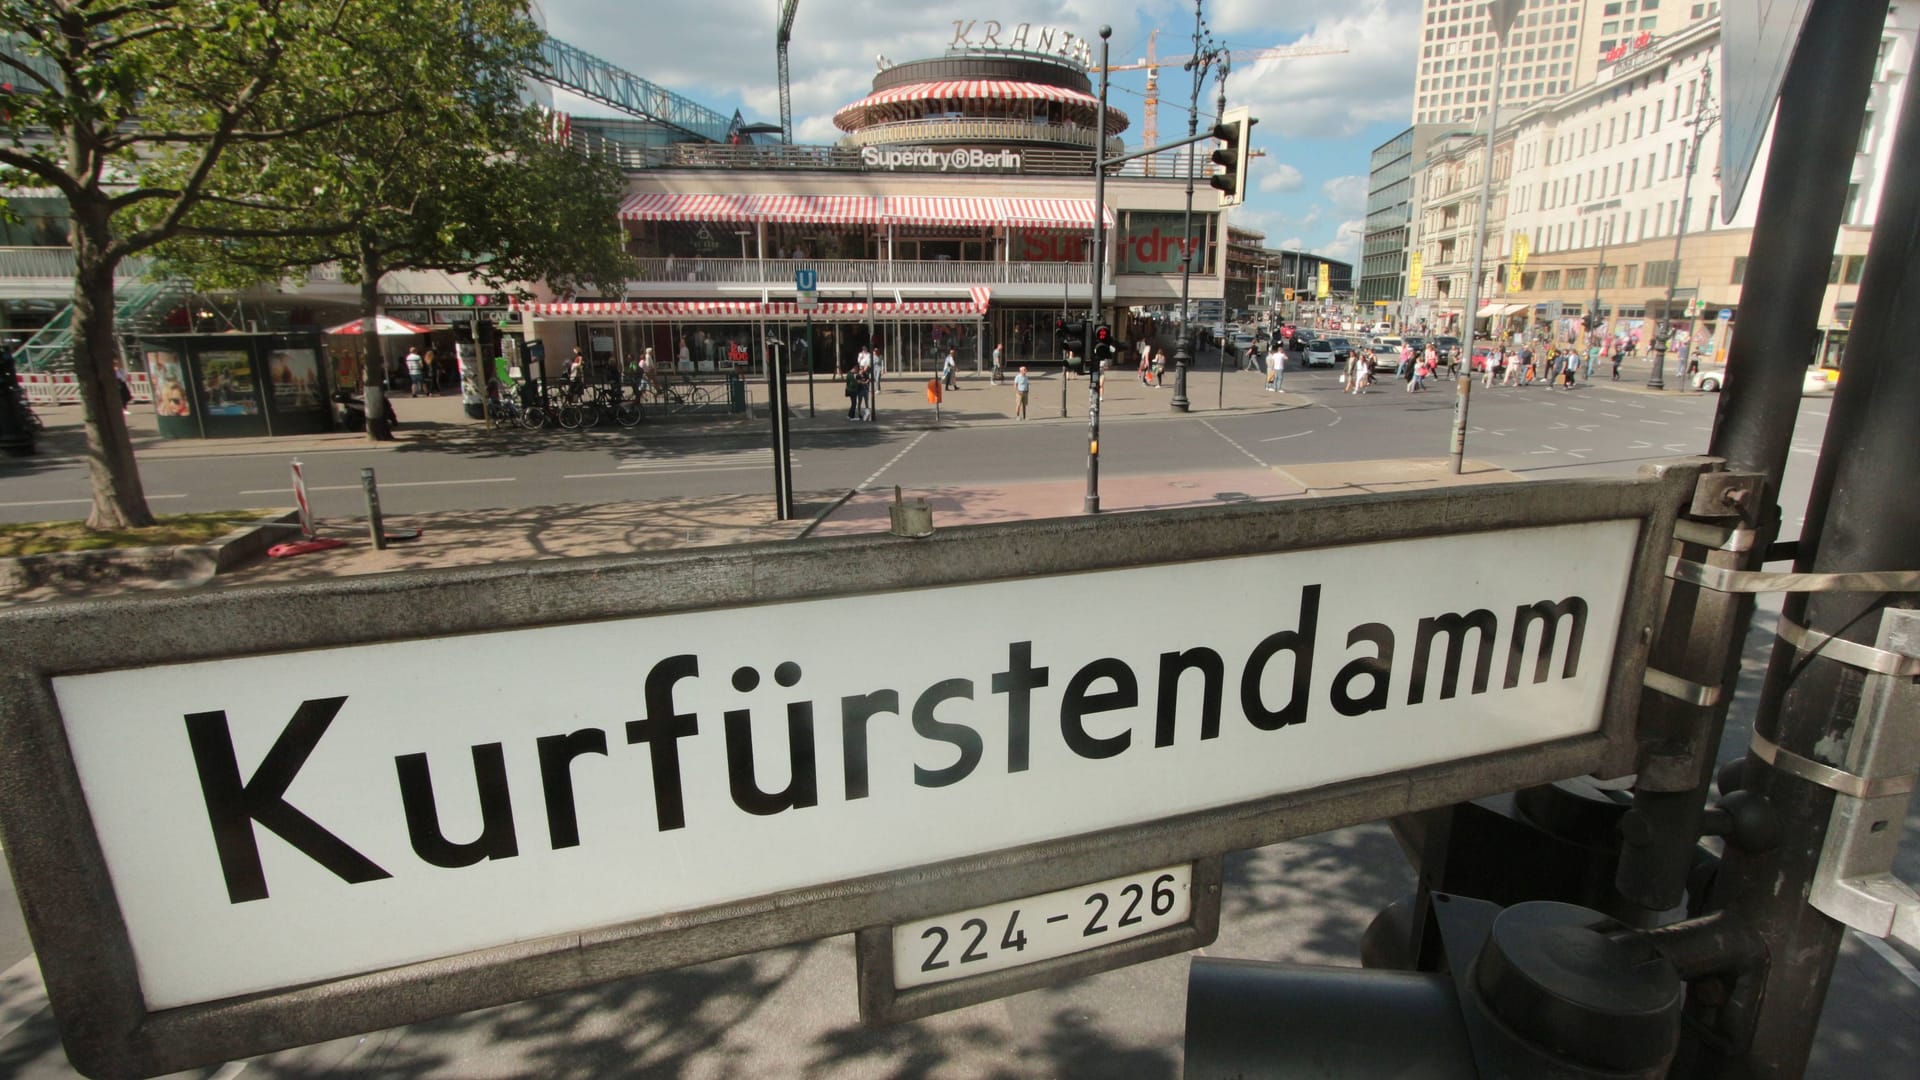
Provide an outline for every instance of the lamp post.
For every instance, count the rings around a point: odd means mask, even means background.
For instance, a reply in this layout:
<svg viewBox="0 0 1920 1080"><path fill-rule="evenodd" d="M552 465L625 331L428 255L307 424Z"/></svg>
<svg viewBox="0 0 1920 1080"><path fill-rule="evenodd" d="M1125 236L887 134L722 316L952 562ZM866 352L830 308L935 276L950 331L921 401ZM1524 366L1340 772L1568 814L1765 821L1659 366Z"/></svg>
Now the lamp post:
<svg viewBox="0 0 1920 1080"><path fill-rule="evenodd" d="M1606 249L1610 242L1613 229L1613 218L1610 213L1604 224L1594 278L1593 303L1590 310L1590 317L1586 355L1591 356L1591 351L1596 343L1593 339L1594 331L1604 328L1601 301L1601 277L1606 267L1604 261ZM1585 376L1590 379L1592 375L1592 363L1588 364Z"/></svg>
<svg viewBox="0 0 1920 1080"><path fill-rule="evenodd" d="M1496 39L1495 58L1487 119L1488 126L1477 215L1473 225L1472 257L1464 308L1464 346L1467 362L1456 379L1456 407L1450 447L1450 473L1462 473L1471 378L1474 332L1491 194L1501 78L1508 31L1521 6L1520 0L1491 0L1487 7L1491 27Z"/></svg>
<svg viewBox="0 0 1920 1080"><path fill-rule="evenodd" d="M1190 281L1195 249L1193 238L1193 205L1195 165L1194 152L1190 143L1187 149L1185 220L1183 225L1180 327L1174 358L1174 391L1169 407L1176 411L1188 412L1187 382L1188 370L1192 362L1192 334L1190 304ZM1198 98L1207 70L1220 54L1218 47L1203 48L1204 26L1201 13L1203 0L1195 0L1194 54L1184 66L1193 73L1189 112L1189 139L1198 132Z"/></svg>
<svg viewBox="0 0 1920 1080"><path fill-rule="evenodd" d="M1672 258L1668 265L1665 297L1662 307L1662 322L1654 341L1654 363L1646 384L1649 389L1664 390L1664 368L1673 328L1673 306L1680 265L1681 247L1690 213L1690 188L1697 166L1701 144L1705 134L1719 118L1718 113L1709 108L1712 75L1710 64L1703 64L1699 98L1689 126L1691 130L1687 152L1679 217L1676 227Z"/></svg>

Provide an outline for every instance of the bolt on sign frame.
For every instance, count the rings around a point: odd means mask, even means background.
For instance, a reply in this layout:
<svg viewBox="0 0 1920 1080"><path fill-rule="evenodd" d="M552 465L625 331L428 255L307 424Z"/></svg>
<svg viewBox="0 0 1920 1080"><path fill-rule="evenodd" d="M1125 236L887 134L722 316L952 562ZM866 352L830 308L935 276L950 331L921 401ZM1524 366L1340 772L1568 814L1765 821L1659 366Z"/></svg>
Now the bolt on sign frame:
<svg viewBox="0 0 1920 1080"><path fill-rule="evenodd" d="M870 1021L915 1016L1205 943L1216 927L1222 853L1586 773L1621 775L1634 764L1634 719L1676 519L1710 462L1689 458L1626 479L1535 482L952 528L915 541L885 535L458 569L17 608L0 613L0 828L70 1060L92 1077L153 1075L830 935L860 931L860 999ZM1136 912L1161 917L1124 941L1098 935ZM1000 953L956 978L937 968ZM1038 917L1063 923L1043 949ZM994 918L994 940L963 928Z"/></svg>

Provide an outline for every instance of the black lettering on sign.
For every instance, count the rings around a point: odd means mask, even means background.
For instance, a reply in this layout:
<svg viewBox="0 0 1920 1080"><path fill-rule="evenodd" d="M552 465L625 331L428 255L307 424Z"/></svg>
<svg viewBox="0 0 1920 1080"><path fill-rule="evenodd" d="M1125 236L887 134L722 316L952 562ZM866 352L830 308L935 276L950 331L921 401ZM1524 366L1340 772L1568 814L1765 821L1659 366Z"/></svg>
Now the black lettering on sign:
<svg viewBox="0 0 1920 1080"><path fill-rule="evenodd" d="M995 694L1008 694L1008 738L1007 767L1009 773L1026 771L1029 767L1031 704L1031 690L1048 685L1049 667L1032 667L1032 641L1010 643L1008 670L992 675L990 685Z"/></svg>
<svg viewBox="0 0 1920 1080"><path fill-rule="evenodd" d="M1125 730L1104 738L1093 736L1087 732L1084 722L1086 715L1131 708L1138 704L1138 689L1136 677L1130 667L1120 659L1108 657L1085 664L1070 680L1062 698L1060 725L1063 738L1072 751L1083 758L1102 759L1114 756L1126 750L1131 742L1131 730ZM1115 688L1097 695L1086 692L1099 679L1110 679Z"/></svg>
<svg viewBox="0 0 1920 1080"><path fill-rule="evenodd" d="M1588 606L1582 597L1568 597L1556 604L1543 601L1516 607L1512 629L1504 687L1513 688L1518 685L1530 623L1538 621L1542 627L1539 646L1536 656L1533 682L1538 683L1547 681L1561 619L1571 620L1562 678L1573 678L1576 674L1579 655L1582 647Z"/></svg>
<svg viewBox="0 0 1920 1080"><path fill-rule="evenodd" d="M447 839L440 825L426 753L396 756L395 763L410 841L415 852L429 864L445 868L461 868L487 860L509 858L517 856L517 841L513 822L503 748L499 742L472 746L471 753L482 820L481 834L472 841L458 844Z"/></svg>
<svg viewBox="0 0 1920 1080"><path fill-rule="evenodd" d="M1241 691L1242 708L1248 720L1258 729L1268 731L1305 721L1307 715L1321 585L1315 584L1303 587L1298 628L1271 634L1254 647L1243 671ZM1261 693L1261 685L1267 665L1279 652L1293 652L1293 674L1291 695L1287 703L1276 711L1267 707Z"/></svg>
<svg viewBox="0 0 1920 1080"><path fill-rule="evenodd" d="M540 737L536 739L551 846L556 850L579 845L580 839L571 767L574 758L590 753L604 756L609 753L605 731L589 728L565 734Z"/></svg>
<svg viewBox="0 0 1920 1080"><path fill-rule="evenodd" d="M1156 714L1155 747L1168 747L1174 743L1180 677L1186 670L1198 670L1202 676L1201 740L1213 739L1219 735L1224 679L1224 661L1217 651L1204 647L1197 647L1181 652L1169 652L1161 654Z"/></svg>
<svg viewBox="0 0 1920 1080"><path fill-rule="evenodd" d="M628 743L649 743L657 825L663 831L685 827L685 812L677 740L699 733L695 714L681 714L674 711L673 692L677 681L698 676L698 658L690 654L681 654L658 661L648 673L643 690L646 718L625 724Z"/></svg>
<svg viewBox="0 0 1920 1080"><path fill-rule="evenodd" d="M1376 656L1356 658L1344 666L1334 679L1331 692L1332 702L1337 712L1350 717L1386 708L1390 689L1391 669L1394 650L1394 635L1389 627L1378 622L1361 624L1350 631L1347 643L1349 648L1361 642L1370 642L1377 649ZM1363 696L1357 697L1351 694L1353 683L1361 678L1370 678L1372 688Z"/></svg>
<svg viewBox="0 0 1920 1080"><path fill-rule="evenodd" d="M269 895L253 825L257 823L346 881L357 883L387 878L392 875L285 800L286 792L347 699L343 697L304 700L249 780L242 780L225 711L187 714L184 718L220 863L231 904L264 899Z"/></svg>
<svg viewBox="0 0 1920 1080"><path fill-rule="evenodd" d="M983 742L979 733L969 726L937 720L934 714L938 704L951 699L973 700L973 680L954 678L935 683L921 694L913 708L912 722L916 732L926 738L951 744L960 752L952 765L939 769L925 769L916 765L914 771L916 785L924 787L945 787L965 779L979 763L983 750Z"/></svg>
<svg viewBox="0 0 1920 1080"><path fill-rule="evenodd" d="M841 700L842 731L845 796L848 801L869 797L869 758L867 736L867 723L874 716L881 713L899 714L899 692L892 689L883 689L866 694L844 696Z"/></svg>
<svg viewBox="0 0 1920 1080"><path fill-rule="evenodd" d="M812 807L818 803L812 703L804 701L787 705L790 776L787 787L778 792L766 792L759 787L755 776L751 709L729 710L723 712L730 792L737 807L761 817L797 807ZM759 685L759 673L751 667L743 667L735 671L732 682L737 692L748 693ZM789 688L800 679L799 665L789 661L776 668L776 682Z"/></svg>
<svg viewBox="0 0 1920 1080"><path fill-rule="evenodd" d="M1466 614L1451 613L1421 619L1418 625L1413 661L1409 674L1408 705L1419 704L1424 700L1431 644L1436 637L1444 634L1447 640L1445 661L1441 673L1439 699L1444 700L1456 696L1467 631L1478 633L1478 647L1470 693L1479 694L1487 690L1497 628L1496 616L1484 609L1476 609Z"/></svg>

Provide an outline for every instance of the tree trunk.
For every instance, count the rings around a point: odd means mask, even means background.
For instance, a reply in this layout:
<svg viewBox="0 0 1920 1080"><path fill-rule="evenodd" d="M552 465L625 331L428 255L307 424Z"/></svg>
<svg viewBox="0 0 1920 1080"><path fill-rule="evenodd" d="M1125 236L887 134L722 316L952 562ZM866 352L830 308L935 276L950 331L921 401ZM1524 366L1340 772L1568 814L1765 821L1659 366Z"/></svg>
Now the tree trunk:
<svg viewBox="0 0 1920 1080"><path fill-rule="evenodd" d="M380 271L371 254L363 249L361 260L361 303L363 315L364 381L363 391L366 415L366 431L370 441L390 441L394 439L392 425L387 421L386 366L382 344L377 332L379 311L378 288Z"/></svg>
<svg viewBox="0 0 1920 1080"><path fill-rule="evenodd" d="M72 306L74 369L84 409L92 504L86 523L89 529L104 530L154 525L133 451L114 366L119 357L115 320L115 262L105 255L110 226L105 206L72 206L72 246L75 258L75 282Z"/></svg>

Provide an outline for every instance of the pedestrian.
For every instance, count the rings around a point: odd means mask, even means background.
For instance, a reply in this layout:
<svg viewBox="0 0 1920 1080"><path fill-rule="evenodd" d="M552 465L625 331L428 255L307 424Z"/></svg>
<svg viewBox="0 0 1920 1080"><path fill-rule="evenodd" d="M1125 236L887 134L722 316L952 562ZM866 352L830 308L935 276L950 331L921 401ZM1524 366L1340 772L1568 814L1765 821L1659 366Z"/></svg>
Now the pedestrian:
<svg viewBox="0 0 1920 1080"><path fill-rule="evenodd" d="M928 402L933 406L936 423L941 419L941 405L943 397L943 390L939 378L928 379L925 389Z"/></svg>
<svg viewBox="0 0 1920 1080"><path fill-rule="evenodd" d="M991 385L1000 385L1002 381L1004 359L1003 354L1003 346L1000 342L995 344L991 360Z"/></svg>
<svg viewBox="0 0 1920 1080"><path fill-rule="evenodd" d="M1281 392L1284 378L1284 364L1286 356L1285 348L1278 342L1274 343L1267 356L1268 375L1266 389L1270 392Z"/></svg>
<svg viewBox="0 0 1920 1080"><path fill-rule="evenodd" d="M1164 384L1165 356L1163 348L1155 348L1152 363L1152 374L1155 387L1160 389Z"/></svg>
<svg viewBox="0 0 1920 1080"><path fill-rule="evenodd" d="M122 361L116 359L114 363L114 372L116 380L118 396L123 407L123 416L129 413L133 398L129 378Z"/></svg>
<svg viewBox="0 0 1920 1080"><path fill-rule="evenodd" d="M1580 366L1579 354L1571 353L1566 357L1567 361L1563 375L1565 388L1573 389Z"/></svg>
<svg viewBox="0 0 1920 1080"><path fill-rule="evenodd" d="M1151 364L1150 353L1142 349L1138 365L1138 373L1141 384L1151 386Z"/></svg>
<svg viewBox="0 0 1920 1080"><path fill-rule="evenodd" d="M420 397L425 388L425 375L422 356L415 347L410 346L404 360L404 365L410 380L410 397Z"/></svg>
<svg viewBox="0 0 1920 1080"><path fill-rule="evenodd" d="M683 372L692 370L690 346L688 337L683 333L680 338L677 351L676 360L677 369Z"/></svg>
<svg viewBox="0 0 1920 1080"><path fill-rule="evenodd" d="M429 396L437 396L439 381L439 374L435 349L430 345L423 354L423 371L425 378L427 392Z"/></svg>
<svg viewBox="0 0 1920 1080"><path fill-rule="evenodd" d="M877 387L871 355L867 355L863 363L857 364L855 372L860 391L859 398L859 420L871 422L873 418L874 397Z"/></svg>
<svg viewBox="0 0 1920 1080"><path fill-rule="evenodd" d="M849 403L847 418L852 421L860 420L862 385L859 378L860 369L856 367L847 372L845 379L845 393Z"/></svg>
<svg viewBox="0 0 1920 1080"><path fill-rule="evenodd" d="M1611 358L1612 370L1611 381L1620 381L1620 369L1623 359L1624 345L1616 339Z"/></svg>
<svg viewBox="0 0 1920 1080"><path fill-rule="evenodd" d="M1021 420L1026 419L1030 385L1027 367L1023 365L1019 368L1014 380L1016 399L1015 418Z"/></svg>
<svg viewBox="0 0 1920 1080"><path fill-rule="evenodd" d="M956 359L953 351L950 347L942 363L941 378L946 390L957 389L956 380Z"/></svg>

